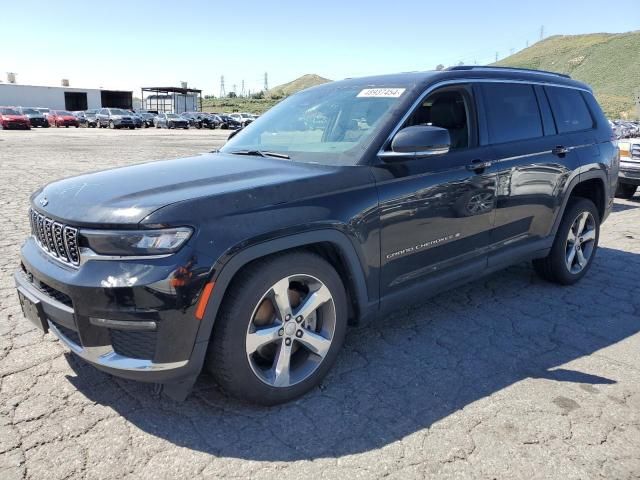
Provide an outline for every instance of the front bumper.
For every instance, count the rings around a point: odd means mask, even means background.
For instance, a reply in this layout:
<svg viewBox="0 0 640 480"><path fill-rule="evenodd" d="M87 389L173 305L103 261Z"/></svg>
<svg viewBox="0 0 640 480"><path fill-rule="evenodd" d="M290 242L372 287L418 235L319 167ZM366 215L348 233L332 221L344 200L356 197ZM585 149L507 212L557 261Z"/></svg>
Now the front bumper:
<svg viewBox="0 0 640 480"><path fill-rule="evenodd" d="M42 117L38 118L30 118L30 125L33 127L49 127L48 123L46 119Z"/></svg>
<svg viewBox="0 0 640 480"><path fill-rule="evenodd" d="M618 180L620 183L629 184L640 186L640 161L637 160L630 162L621 161L620 166L618 177Z"/></svg>
<svg viewBox="0 0 640 480"><path fill-rule="evenodd" d="M2 122L3 128L8 129L25 129L25 130L30 128L30 124L31 123L27 122L9 120L7 121Z"/></svg>
<svg viewBox="0 0 640 480"><path fill-rule="evenodd" d="M193 313L192 303L185 292L172 292L160 279L173 271L166 258L143 261L89 261L77 269L63 265L41 250L32 237L22 247L22 268L13 275L17 289L26 296L40 303L47 328L74 353L97 368L117 376L134 380L159 383L174 383L194 378L199 374L207 347L206 342L195 343L199 323ZM134 285L125 287L110 287L109 284L118 285L116 274L126 272L126 284L131 284L132 274L142 278L142 272L152 273ZM199 290L194 284L193 293Z"/></svg>

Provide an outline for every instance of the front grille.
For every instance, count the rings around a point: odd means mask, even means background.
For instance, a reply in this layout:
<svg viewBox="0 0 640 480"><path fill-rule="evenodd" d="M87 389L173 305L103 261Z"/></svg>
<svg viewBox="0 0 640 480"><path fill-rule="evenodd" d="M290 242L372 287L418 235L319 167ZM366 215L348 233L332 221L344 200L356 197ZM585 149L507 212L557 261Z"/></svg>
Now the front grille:
<svg viewBox="0 0 640 480"><path fill-rule="evenodd" d="M78 332L70 329L56 322L52 322L53 324L60 333L70 341L76 345L81 346L80 338Z"/></svg>
<svg viewBox="0 0 640 480"><path fill-rule="evenodd" d="M113 350L118 354L127 357L139 359L152 360L155 352L156 340L156 331L128 331L111 329L111 341Z"/></svg>
<svg viewBox="0 0 640 480"><path fill-rule="evenodd" d="M43 293L57 301L69 307L72 307L72 301L70 297L66 294L42 282L35 280L34 285Z"/></svg>
<svg viewBox="0 0 640 480"><path fill-rule="evenodd" d="M630 155L631 153L631 158L635 160L640 160L640 144L632 144L631 146L631 150Z"/></svg>
<svg viewBox="0 0 640 480"><path fill-rule="evenodd" d="M48 253L63 262L77 266L80 262L80 258L78 244L78 230L73 227L59 223L50 218L46 217L30 208L29 214L32 234L36 239L39 245Z"/></svg>

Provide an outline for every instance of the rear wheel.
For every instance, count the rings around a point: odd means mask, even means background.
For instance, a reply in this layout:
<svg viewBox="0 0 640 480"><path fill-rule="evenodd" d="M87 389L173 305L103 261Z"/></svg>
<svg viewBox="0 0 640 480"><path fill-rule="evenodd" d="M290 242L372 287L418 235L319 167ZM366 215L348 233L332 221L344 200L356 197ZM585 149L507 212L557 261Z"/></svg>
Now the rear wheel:
<svg viewBox="0 0 640 480"><path fill-rule="evenodd" d="M537 273L546 280L565 285L570 285L581 279L590 268L596 253L598 245L600 225L600 217L597 209L592 201L582 198L571 198L559 226L550 252L546 258L533 260L533 265Z"/></svg>
<svg viewBox="0 0 640 480"><path fill-rule="evenodd" d="M616 188L615 196L619 198L630 199L633 197L636 191L637 187L634 185L622 183L618 183L617 190Z"/></svg>
<svg viewBox="0 0 640 480"><path fill-rule="evenodd" d="M332 266L320 257L310 253L300 252L257 261L249 266L235 279L227 292L213 331L207 366L221 387L231 395L250 402L271 405L288 401L303 394L318 385L334 363L345 336L347 321L347 308L346 295L340 278Z"/></svg>

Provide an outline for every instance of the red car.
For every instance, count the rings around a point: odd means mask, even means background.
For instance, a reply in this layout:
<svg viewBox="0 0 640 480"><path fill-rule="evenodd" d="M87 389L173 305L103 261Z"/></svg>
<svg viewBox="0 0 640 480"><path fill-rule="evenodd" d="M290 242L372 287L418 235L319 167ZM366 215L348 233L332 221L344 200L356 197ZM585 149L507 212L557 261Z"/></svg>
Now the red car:
<svg viewBox="0 0 640 480"><path fill-rule="evenodd" d="M0 129L23 129L30 130L31 128L30 122L28 117L19 113L16 109L9 107L0 107Z"/></svg>
<svg viewBox="0 0 640 480"><path fill-rule="evenodd" d="M51 110L48 115L48 121L50 126L59 127L66 127L73 126L77 128L79 127L79 120L71 113L67 111L59 110Z"/></svg>

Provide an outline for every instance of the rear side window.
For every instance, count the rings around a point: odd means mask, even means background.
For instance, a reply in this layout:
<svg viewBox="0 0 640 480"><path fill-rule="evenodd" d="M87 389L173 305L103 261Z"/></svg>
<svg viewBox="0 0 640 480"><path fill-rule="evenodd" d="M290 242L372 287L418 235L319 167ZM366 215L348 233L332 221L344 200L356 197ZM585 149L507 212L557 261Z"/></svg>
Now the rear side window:
<svg viewBox="0 0 640 480"><path fill-rule="evenodd" d="M533 86L524 84L489 83L482 86L489 138L490 144L496 144L514 141L543 137L543 128L539 109Z"/></svg>
<svg viewBox="0 0 640 480"><path fill-rule="evenodd" d="M551 87L545 87L555 120L557 129L559 133L567 133L590 129L594 128L594 122L586 103L580 91L571 88Z"/></svg>

